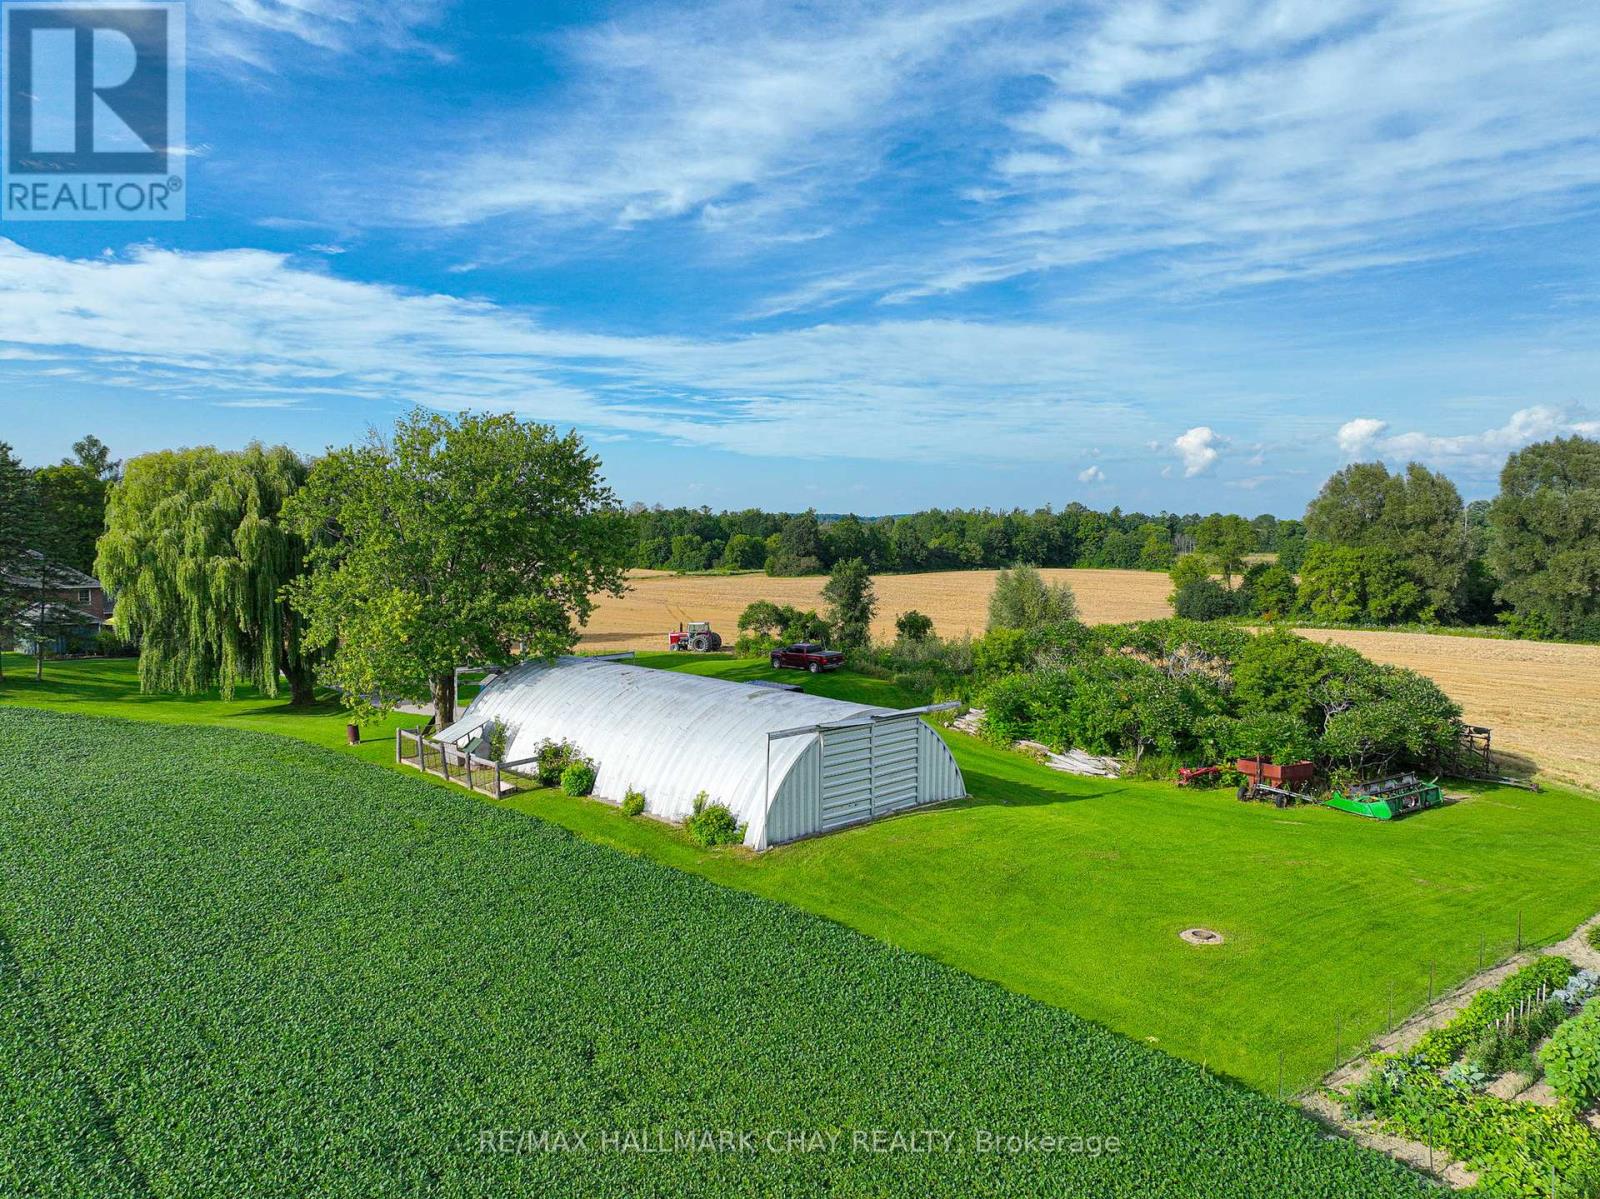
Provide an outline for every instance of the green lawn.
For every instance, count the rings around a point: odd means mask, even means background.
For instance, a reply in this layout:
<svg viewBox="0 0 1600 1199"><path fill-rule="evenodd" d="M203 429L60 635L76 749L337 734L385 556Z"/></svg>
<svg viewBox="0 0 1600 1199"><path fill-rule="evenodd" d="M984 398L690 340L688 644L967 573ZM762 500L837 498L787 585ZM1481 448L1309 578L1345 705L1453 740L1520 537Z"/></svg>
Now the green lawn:
<svg viewBox="0 0 1600 1199"><path fill-rule="evenodd" d="M881 1197L942 1195L1362 1199L1424 1195L1425 1184L1391 1161L1325 1133L1294 1110L1056 1009L795 909L596 846L551 825L329 750L259 733L112 720L0 707L0 1195L52 1199L189 1199L716 1195ZM983 1153L982 1132L1018 1141ZM1054 1151L1021 1138L1061 1137Z"/></svg>
<svg viewBox="0 0 1600 1199"><path fill-rule="evenodd" d="M1320 809L1288 811L1238 803L1223 792L1189 792L1164 784L1068 778L957 734L948 734L974 798L765 853L697 850L678 830L546 790L523 794L506 805L568 827L588 838L806 909L1092 1019L1269 1091L1277 1089L1280 1060L1287 1088L1303 1087L1385 1025L1392 987L1396 1017L1426 1002L1430 963L1439 992L1514 947L1520 913L1525 943L1558 940L1600 906L1600 800L1574 792L1479 789L1446 809L1387 825ZM337 746L343 730L338 717L276 715L282 705L126 699L128 664L53 665L63 683L39 694L22 682L5 692L14 699L72 710L219 723L278 731ZM847 673L816 678L731 659L659 655L641 662L733 677L780 677L839 698L886 704L914 702L887 683ZM1229 939L1222 947L1192 948L1175 935L1190 924L1217 928ZM379 761L393 756L386 736L375 731L358 752Z"/></svg>

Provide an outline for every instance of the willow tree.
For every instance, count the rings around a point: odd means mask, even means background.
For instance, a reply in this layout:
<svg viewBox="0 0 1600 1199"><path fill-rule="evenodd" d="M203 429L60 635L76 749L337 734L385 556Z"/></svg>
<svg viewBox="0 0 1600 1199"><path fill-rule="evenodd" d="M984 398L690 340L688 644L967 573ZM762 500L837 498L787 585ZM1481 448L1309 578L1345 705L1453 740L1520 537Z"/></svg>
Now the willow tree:
<svg viewBox="0 0 1600 1199"><path fill-rule="evenodd" d="M621 593L628 542L620 511L581 438L506 415L446 417L418 410L398 423L394 436L331 452L317 463L284 514L308 545L311 570L289 586L293 604L307 619L307 642L326 652L321 677L339 689L357 718L392 707L396 700L431 695L440 723L454 719L454 669L460 665L552 656L570 649L600 592Z"/></svg>
<svg viewBox="0 0 1600 1199"><path fill-rule="evenodd" d="M314 675L297 617L284 598L284 589L305 570L305 545L281 520L284 503L305 482L307 467L290 449L253 444L240 453L206 447L156 453L133 459L110 492L105 531L98 544L97 572L106 589L116 595L115 620L120 634L140 644L139 671L142 691L196 694L215 688L228 698L240 684L252 684L269 697L277 695L284 680L295 704L312 700Z"/></svg>

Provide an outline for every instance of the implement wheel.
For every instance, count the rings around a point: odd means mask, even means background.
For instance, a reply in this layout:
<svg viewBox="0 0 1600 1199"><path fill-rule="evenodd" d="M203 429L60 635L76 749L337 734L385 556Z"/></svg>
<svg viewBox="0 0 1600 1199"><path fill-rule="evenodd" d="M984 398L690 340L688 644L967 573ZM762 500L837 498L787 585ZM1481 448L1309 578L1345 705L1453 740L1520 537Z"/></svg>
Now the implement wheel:
<svg viewBox="0 0 1600 1199"><path fill-rule="evenodd" d="M1251 783L1247 782L1241 782L1238 787L1237 792L1237 799L1242 802L1249 801L1253 795L1253 787Z"/></svg>

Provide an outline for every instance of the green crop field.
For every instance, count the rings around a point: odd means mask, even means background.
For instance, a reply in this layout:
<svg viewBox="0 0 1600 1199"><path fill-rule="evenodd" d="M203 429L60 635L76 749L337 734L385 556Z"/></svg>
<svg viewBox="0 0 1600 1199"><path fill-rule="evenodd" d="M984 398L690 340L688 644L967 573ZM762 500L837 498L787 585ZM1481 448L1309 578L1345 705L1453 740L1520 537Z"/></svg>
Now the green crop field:
<svg viewBox="0 0 1600 1199"><path fill-rule="evenodd" d="M251 732L100 719L6 707L0 724L0 1194L55 1197L648 1195L657 1194L1388 1196L1424 1194L1422 1183L1386 1159L1324 1133L1291 1109L1056 1009L792 908L597 846L536 820L330 750ZM983 1132L1065 1138L1056 1151L979 1152ZM701 1147L657 1154L618 1148L679 1142Z"/></svg>
<svg viewBox="0 0 1600 1199"><path fill-rule="evenodd" d="M1514 948L1520 920L1524 944L1556 941L1600 907L1600 800L1577 792L1474 789L1458 804L1390 825L1320 809L1281 810L1238 803L1222 791L1185 792L1168 784L1071 778L958 734L948 735L974 798L753 856L740 850L701 851L678 830L551 790L520 795L507 803L600 842L813 912L1091 1019L1270 1092L1304 1088L1384 1027L1413 1009L1445 989ZM380 761L392 761L391 723L354 752L341 746L344 727L338 714L290 715L282 703L173 700L132 695L132 663L51 663L54 681L37 691L10 659L5 697L74 711L217 723L292 734ZM886 682L846 672L818 677L771 672L763 662L662 654L640 662L738 678L780 677L840 698L890 705L916 702ZM1189 947L1175 934L1191 924L1217 928L1229 939L1222 946Z"/></svg>

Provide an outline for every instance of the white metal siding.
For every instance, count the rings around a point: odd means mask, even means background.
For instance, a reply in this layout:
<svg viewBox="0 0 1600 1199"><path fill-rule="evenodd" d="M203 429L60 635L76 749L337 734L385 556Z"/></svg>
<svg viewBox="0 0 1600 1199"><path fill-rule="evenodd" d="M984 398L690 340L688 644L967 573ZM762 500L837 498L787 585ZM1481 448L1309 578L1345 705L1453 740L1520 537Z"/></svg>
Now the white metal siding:
<svg viewBox="0 0 1600 1199"><path fill-rule="evenodd" d="M507 726L507 760L531 757L543 739L569 740L597 763L596 795L618 801L630 787L644 792L648 812L673 821L687 815L698 791L728 806L746 829L746 844L756 849L841 827L917 804L960 797L966 793L960 773L943 741L914 714L673 671L662 671L591 659L569 658L552 663L524 663L490 681L457 722L437 735L442 741L466 738L492 719ZM793 735L769 738L774 731Z"/></svg>

